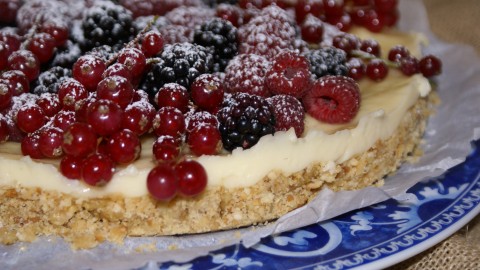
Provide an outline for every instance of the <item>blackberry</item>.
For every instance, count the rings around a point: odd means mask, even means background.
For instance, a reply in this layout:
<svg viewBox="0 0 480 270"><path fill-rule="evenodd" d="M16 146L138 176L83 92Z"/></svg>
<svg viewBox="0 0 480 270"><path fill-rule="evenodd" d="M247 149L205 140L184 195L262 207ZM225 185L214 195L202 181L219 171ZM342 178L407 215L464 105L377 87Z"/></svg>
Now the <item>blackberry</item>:
<svg viewBox="0 0 480 270"><path fill-rule="evenodd" d="M37 85L33 88L32 92L37 95L41 95L43 93L58 93L58 88L62 80L66 78L71 77L71 70L58 66L57 66L49 69L49 70L42 72L39 76L37 81Z"/></svg>
<svg viewBox="0 0 480 270"><path fill-rule="evenodd" d="M66 68L71 68L75 62L82 54L82 52L78 44L71 41L72 40L67 40L66 44L62 47L58 48L50 64L51 67L60 66Z"/></svg>
<svg viewBox="0 0 480 270"><path fill-rule="evenodd" d="M237 54L237 29L229 21L219 18L215 18L207 22L196 28L194 34L194 43L204 46L212 50L214 59L214 72L222 72L225 68L230 60Z"/></svg>
<svg viewBox="0 0 480 270"><path fill-rule="evenodd" d="M112 59L117 51L116 49L110 46L106 45L103 45L96 47L89 51L87 54L93 55L98 57L104 61L105 62L107 62Z"/></svg>
<svg viewBox="0 0 480 270"><path fill-rule="evenodd" d="M305 58L306 57L310 64L310 70L312 74L315 78L319 78L328 75L341 75L346 76L348 73L347 61L347 57L346 53L342 50L332 47L324 47L319 49L310 51L305 54Z"/></svg>
<svg viewBox="0 0 480 270"><path fill-rule="evenodd" d="M82 23L82 27L84 38L85 38L83 42L84 50L86 50L103 45L120 46L129 41L135 32L133 21L132 13L128 10L121 6L108 1L97 1L95 5L88 9Z"/></svg>
<svg viewBox="0 0 480 270"><path fill-rule="evenodd" d="M192 82L200 75L206 73L210 73L213 69L213 58L208 49L200 45L188 43L177 43L166 45L158 60L158 62L152 65L150 70L145 76L140 88L148 93L153 98L155 95L162 86L167 83L177 83L189 89Z"/></svg>
<svg viewBox="0 0 480 270"><path fill-rule="evenodd" d="M239 146L246 150L256 144L262 136L275 133L275 121L273 112L271 107L267 100L259 96L242 93L236 93L225 99L224 105L219 111L217 115L219 123L219 128L222 138L223 147L230 152Z"/></svg>

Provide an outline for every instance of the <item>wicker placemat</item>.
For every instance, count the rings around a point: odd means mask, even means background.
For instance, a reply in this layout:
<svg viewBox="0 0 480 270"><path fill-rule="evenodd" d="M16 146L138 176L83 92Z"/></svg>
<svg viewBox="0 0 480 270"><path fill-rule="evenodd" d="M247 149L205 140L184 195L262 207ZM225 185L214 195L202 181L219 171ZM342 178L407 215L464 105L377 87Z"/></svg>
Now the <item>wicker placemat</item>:
<svg viewBox="0 0 480 270"><path fill-rule="evenodd" d="M453 269L463 269L467 270L480 269L480 217L479 215L461 230L437 245L410 259L389 268L389 270L430 270ZM463 43L472 45L480 55L480 28L478 24L480 16L480 0L424 0L428 13L431 29L438 37L446 41L454 43Z"/></svg>

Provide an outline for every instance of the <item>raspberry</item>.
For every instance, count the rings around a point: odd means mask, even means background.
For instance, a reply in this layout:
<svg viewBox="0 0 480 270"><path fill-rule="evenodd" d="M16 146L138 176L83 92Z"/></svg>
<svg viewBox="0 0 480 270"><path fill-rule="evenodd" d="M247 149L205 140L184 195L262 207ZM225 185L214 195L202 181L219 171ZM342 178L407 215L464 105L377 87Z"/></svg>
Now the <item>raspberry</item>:
<svg viewBox="0 0 480 270"><path fill-rule="evenodd" d="M304 92L308 87L310 83L310 78L309 65L307 59L294 52L289 51L285 51L280 53L276 56L270 69L266 75L265 82L267 87L272 94L282 94L291 95L298 98L302 96Z"/></svg>
<svg viewBox="0 0 480 270"><path fill-rule="evenodd" d="M302 100L305 107L306 112L318 120L324 122L334 124L346 123L353 119L358 112L360 105L360 95L358 85L354 80L348 77L340 76L324 76L314 82L311 89L305 95Z"/></svg>
<svg viewBox="0 0 480 270"><path fill-rule="evenodd" d="M294 19L289 16L286 11L274 5L262 9L260 15L255 17L246 24L239 28L239 53L252 53L264 56L268 59L272 58L281 51L285 49L294 49L293 45L296 35Z"/></svg>
<svg viewBox="0 0 480 270"><path fill-rule="evenodd" d="M269 103L263 97L252 95L245 93L237 93L226 99L224 106L218 113L219 128L222 138L223 145L225 149L231 151L237 147L241 147L246 150L256 144L262 136L269 134L273 134L275 130L275 120Z"/></svg>
<svg viewBox="0 0 480 270"><path fill-rule="evenodd" d="M305 112L303 107L300 101L292 96L286 95L277 95L267 99L272 108L275 120L275 131L286 131L290 129L290 128L294 128L297 138L301 136L304 130L304 122Z"/></svg>
<svg viewBox="0 0 480 270"><path fill-rule="evenodd" d="M230 62L225 71L225 75L224 84L226 92L233 93L242 92L265 97L270 96L270 92L264 85L265 76L270 64L264 57L253 54L242 54L233 58Z"/></svg>

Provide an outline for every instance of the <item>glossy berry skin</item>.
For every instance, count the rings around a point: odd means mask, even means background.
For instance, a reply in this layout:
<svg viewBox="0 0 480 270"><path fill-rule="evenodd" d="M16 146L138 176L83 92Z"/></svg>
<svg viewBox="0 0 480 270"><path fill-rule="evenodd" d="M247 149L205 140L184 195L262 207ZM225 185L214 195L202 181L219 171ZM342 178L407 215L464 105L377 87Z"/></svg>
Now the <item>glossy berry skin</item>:
<svg viewBox="0 0 480 270"><path fill-rule="evenodd" d="M58 98L63 110L74 111L78 102L88 97L88 92L84 86L78 81L69 77L68 79L63 80L58 89Z"/></svg>
<svg viewBox="0 0 480 270"><path fill-rule="evenodd" d="M45 33L38 33L33 36L33 37L29 44L28 44L27 48L36 55L39 61L43 64L48 62L53 56L55 52L55 48L56 42L54 38L49 34Z"/></svg>
<svg viewBox="0 0 480 270"><path fill-rule="evenodd" d="M157 200L166 202L172 199L176 196L178 188L178 178L172 166L168 164L164 163L160 163L155 167L151 170L147 177L147 188L151 196Z"/></svg>
<svg viewBox="0 0 480 270"><path fill-rule="evenodd" d="M438 75L442 72L442 64L441 60L436 57L432 55L427 55L420 60L419 65L419 69L420 71L423 75L424 76L428 78Z"/></svg>
<svg viewBox="0 0 480 270"><path fill-rule="evenodd" d="M374 59L367 64L366 71L366 76L372 80L376 81L380 81L384 79L388 74L388 68L384 61L378 59Z"/></svg>
<svg viewBox="0 0 480 270"><path fill-rule="evenodd" d="M108 67L102 75L103 79L104 78L112 76L119 76L124 78L131 82L132 78L132 76L130 72L126 66L122 64L118 63L114 63Z"/></svg>
<svg viewBox="0 0 480 270"><path fill-rule="evenodd" d="M332 41L332 45L336 48L340 49L344 51L348 54L352 54L350 53L354 50L357 50L360 46L360 42L357 37L351 34L344 33L334 37Z"/></svg>
<svg viewBox="0 0 480 270"><path fill-rule="evenodd" d="M45 93L40 96L40 97L36 102L36 104L40 107L47 117L52 117L56 115L61 109L62 107L60 103L57 95L49 93Z"/></svg>
<svg viewBox="0 0 480 270"><path fill-rule="evenodd" d="M401 58L403 58L409 56L410 54L409 50L405 47L401 45L397 45L390 49L390 50L388 54L388 60L389 60L393 62L399 62Z"/></svg>
<svg viewBox="0 0 480 270"><path fill-rule="evenodd" d="M142 51L146 57L152 57L160 53L163 48L164 44L164 40L160 33L159 33L155 31L148 31L144 36L142 42Z"/></svg>
<svg viewBox="0 0 480 270"><path fill-rule="evenodd" d="M87 123L91 125L96 134L103 136L107 136L112 134L119 130L121 126L123 116L123 112L121 108L116 104L109 100L101 99L96 101L95 101L88 107L87 112Z"/></svg>
<svg viewBox="0 0 480 270"><path fill-rule="evenodd" d="M221 149L220 145L221 139L221 135L217 127L212 125L199 125L188 134L187 142L193 154L197 156L206 155L213 155L217 153Z"/></svg>
<svg viewBox="0 0 480 270"><path fill-rule="evenodd" d="M39 150L45 157L50 158L57 158L63 155L62 143L63 141L63 132L61 129L54 127L49 127L42 129L39 133Z"/></svg>
<svg viewBox="0 0 480 270"><path fill-rule="evenodd" d="M111 135L107 140L106 149L109 154L110 158L115 162L119 164L130 164L140 156L141 149L141 145L140 140L136 134L129 130L122 130Z"/></svg>
<svg viewBox="0 0 480 270"><path fill-rule="evenodd" d="M130 130L139 136L140 136L146 133L151 129L153 120L155 116L156 112L152 104L145 102L135 102L125 108L124 115L122 121L122 128Z"/></svg>
<svg viewBox="0 0 480 270"><path fill-rule="evenodd" d="M87 123L76 122L69 126L65 131L62 142L63 151L68 155L74 157L85 157L94 152L95 152L97 145L97 137L92 128Z"/></svg>
<svg viewBox="0 0 480 270"><path fill-rule="evenodd" d="M71 125L77 120L75 112L71 111L60 110L52 119L52 124L53 126L65 131Z"/></svg>
<svg viewBox="0 0 480 270"><path fill-rule="evenodd" d="M347 123L355 117L360 107L360 94L358 85L352 78L341 76L324 76L314 82L310 91L306 93L302 100L306 111L310 115L320 121L333 124Z"/></svg>
<svg viewBox="0 0 480 270"><path fill-rule="evenodd" d="M317 44L321 42L323 38L324 28L323 22L318 18L310 14L309 13L301 25L301 35L303 39L304 40L310 43L315 43Z"/></svg>
<svg viewBox="0 0 480 270"><path fill-rule="evenodd" d="M82 177L84 182L92 186L102 186L108 183L112 178L115 171L115 165L113 161L107 156L102 154L97 153L92 155L91 155L84 160L82 168Z"/></svg>
<svg viewBox="0 0 480 270"><path fill-rule="evenodd" d="M175 108L171 107L164 107L159 109L155 116L153 120L153 130L157 136L169 135L174 137L178 137L184 133L186 128L184 116L181 111Z"/></svg>
<svg viewBox="0 0 480 270"><path fill-rule="evenodd" d="M40 159L44 158L44 156L41 152L39 148L39 138L38 134L34 133L35 134L30 134L24 137L21 142L21 151L24 156L29 156L33 159Z"/></svg>
<svg viewBox="0 0 480 270"><path fill-rule="evenodd" d="M185 87L179 84L175 83L167 83L159 89L154 98L155 103L157 104L159 108L166 107L174 107L178 109L183 113L186 113L188 110L188 106L190 98L188 91Z"/></svg>
<svg viewBox="0 0 480 270"><path fill-rule="evenodd" d="M11 85L11 83L6 80L2 79L0 79L0 110L2 110L8 107L11 103L11 102L13 95L13 88Z"/></svg>
<svg viewBox="0 0 480 270"><path fill-rule="evenodd" d="M400 60L400 70L403 74L407 76L411 76L420 72L419 69L419 64L418 59L412 56L408 56L401 59Z"/></svg>
<svg viewBox="0 0 480 270"><path fill-rule="evenodd" d="M190 88L190 94L193 101L200 109L212 112L217 111L223 101L224 95L224 90L223 85L221 81L217 76L210 74L202 74L194 80Z"/></svg>
<svg viewBox="0 0 480 270"><path fill-rule="evenodd" d="M118 57L117 62L122 64L125 65L132 75L132 79L134 80L138 78L140 78L144 71L146 66L146 58L144 54L139 49L135 48L127 48L122 50Z"/></svg>
<svg viewBox="0 0 480 270"><path fill-rule="evenodd" d="M0 78L3 79L7 80L12 86L13 84L14 90L13 95L18 96L24 93L28 93L30 89L29 81L27 77L26 77L24 73L18 70L11 70L3 72L1 75L0 73Z"/></svg>
<svg viewBox="0 0 480 270"><path fill-rule="evenodd" d="M348 71L349 69L348 76L350 77L357 81L361 80L365 75L366 69L366 67L362 60L357 58L351 58L347 63Z"/></svg>
<svg viewBox="0 0 480 270"><path fill-rule="evenodd" d="M175 171L178 178L178 190L181 195L186 197L190 197L198 195L204 191L207 185L208 179L207 173L204 168L199 162L192 160L185 160L178 163L175 167Z"/></svg>
<svg viewBox="0 0 480 270"><path fill-rule="evenodd" d="M18 110L16 120L17 125L19 129L26 133L31 133L39 129L45 124L47 119L44 113L38 105L33 104L31 105L22 107Z"/></svg>
<svg viewBox="0 0 480 270"><path fill-rule="evenodd" d="M97 99L107 99L112 101L117 104L124 110L132 101L134 93L134 88L128 80L123 77L117 76L110 76L112 77L107 77L100 81L97 87Z"/></svg>
<svg viewBox="0 0 480 270"><path fill-rule="evenodd" d="M106 68L106 66L103 60L96 56L90 55L84 55L79 58L73 65L72 72L73 78L80 82L89 92L95 91L98 84L102 79L102 76Z"/></svg>
<svg viewBox="0 0 480 270"><path fill-rule="evenodd" d="M55 47L60 47L65 45L68 39L69 35L69 30L67 25L62 22L58 21L53 22L51 21L47 21L43 23L41 27L41 31L48 34L54 38L55 42Z"/></svg>
<svg viewBox="0 0 480 270"><path fill-rule="evenodd" d="M155 162L162 162L171 163L175 161L179 157L180 153L180 149L179 144L172 136L159 136L154 142L152 146L152 151L154 158Z"/></svg>
<svg viewBox="0 0 480 270"><path fill-rule="evenodd" d="M364 51L377 57L380 57L381 51L380 45L376 40L372 39L364 39L363 41L362 39L360 46L360 50Z"/></svg>
<svg viewBox="0 0 480 270"><path fill-rule="evenodd" d="M24 73L30 82L34 80L39 76L40 72L40 62L38 58L31 52L27 50L19 50L12 53L8 58L8 68L11 70L18 70Z"/></svg>
<svg viewBox="0 0 480 270"><path fill-rule="evenodd" d="M60 171L64 177L71 179L81 179L82 175L83 158L76 157L70 156L64 156L61 161L60 164Z"/></svg>

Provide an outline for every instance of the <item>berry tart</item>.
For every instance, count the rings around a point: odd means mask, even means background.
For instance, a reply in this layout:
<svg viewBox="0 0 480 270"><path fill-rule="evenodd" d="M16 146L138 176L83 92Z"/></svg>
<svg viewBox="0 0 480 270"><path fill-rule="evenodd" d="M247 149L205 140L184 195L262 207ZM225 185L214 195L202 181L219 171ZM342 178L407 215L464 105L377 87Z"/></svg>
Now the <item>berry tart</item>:
<svg viewBox="0 0 480 270"><path fill-rule="evenodd" d="M322 189L353 190L379 184L408 159L415 156L435 99L429 79L441 72L441 61L433 55L421 56L422 35L395 31L398 16L397 1L257 0L223 1L182 1L142 0L136 1L0 0L0 213L0 243L11 244L20 241L31 241L42 235L60 236L77 248L91 248L106 240L121 243L126 236L178 235L229 229L271 221L309 202Z"/></svg>

